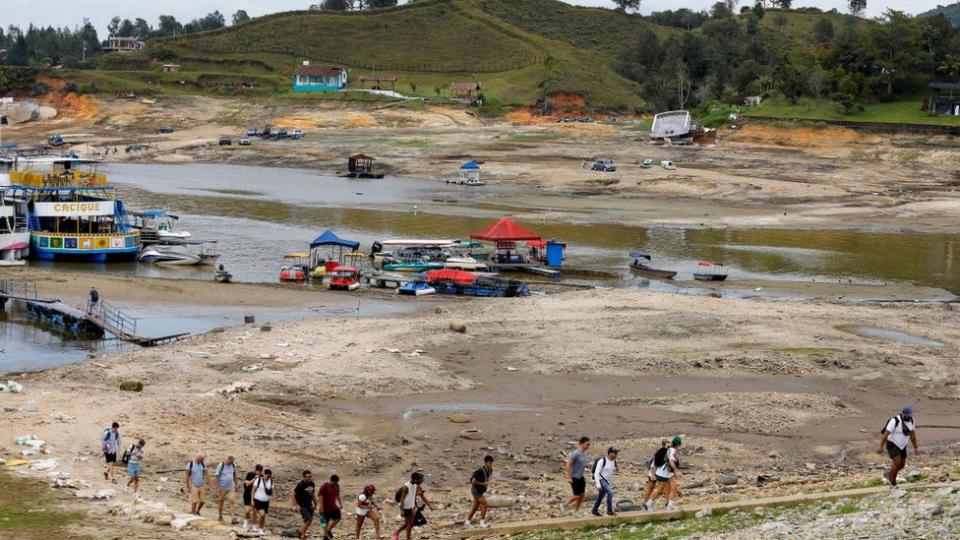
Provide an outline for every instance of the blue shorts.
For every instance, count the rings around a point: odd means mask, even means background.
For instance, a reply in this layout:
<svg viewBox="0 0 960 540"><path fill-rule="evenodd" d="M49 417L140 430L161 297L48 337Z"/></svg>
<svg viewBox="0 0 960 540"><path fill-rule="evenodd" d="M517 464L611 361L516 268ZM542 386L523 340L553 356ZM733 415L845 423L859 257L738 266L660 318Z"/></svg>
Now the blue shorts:
<svg viewBox="0 0 960 540"><path fill-rule="evenodd" d="M140 478L140 472L141 468L140 463L128 463L127 468L127 475L132 478Z"/></svg>

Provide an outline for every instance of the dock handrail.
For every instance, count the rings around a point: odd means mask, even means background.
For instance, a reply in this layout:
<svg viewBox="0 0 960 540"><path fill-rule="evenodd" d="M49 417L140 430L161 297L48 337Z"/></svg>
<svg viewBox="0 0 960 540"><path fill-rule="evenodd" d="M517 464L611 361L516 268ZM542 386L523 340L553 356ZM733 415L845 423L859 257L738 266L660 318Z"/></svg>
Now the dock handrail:
<svg viewBox="0 0 960 540"><path fill-rule="evenodd" d="M27 299L37 299L37 281L9 279L0 279L0 292L5 296Z"/></svg>
<svg viewBox="0 0 960 540"><path fill-rule="evenodd" d="M135 319L125 314L115 307L101 300L96 303L88 301L87 306L87 312L90 316L98 319L102 322L105 329L119 337L131 336L135 336L137 323Z"/></svg>

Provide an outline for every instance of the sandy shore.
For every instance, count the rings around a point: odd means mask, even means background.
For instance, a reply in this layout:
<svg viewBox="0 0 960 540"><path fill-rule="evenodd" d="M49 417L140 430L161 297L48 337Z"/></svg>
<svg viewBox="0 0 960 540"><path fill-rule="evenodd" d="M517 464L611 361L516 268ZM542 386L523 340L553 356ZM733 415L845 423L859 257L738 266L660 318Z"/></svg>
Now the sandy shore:
<svg viewBox="0 0 960 540"><path fill-rule="evenodd" d="M681 432L687 436L686 500L697 502L852 484L875 478L882 461L873 453L877 426L903 403L913 403L921 425L958 425L958 312L950 305L900 304L842 304L813 301L734 300L629 291L595 290L524 299L456 303L407 317L329 319L275 324L265 332L257 324L222 330L162 348L140 350L17 378L27 388L23 394L0 394L0 405L21 410L3 413L10 434L35 433L48 442L50 453L72 477L105 489L94 444L101 427L118 418L127 437L148 438L144 497L184 510L178 474L171 473L201 449L214 461L232 453L244 468L261 461L279 471L281 498L286 498L301 468L341 475L347 502L366 483L376 483L385 500L411 469L427 471L429 490L440 504L427 531L430 537L450 537L448 526L462 519L467 499L466 478L484 452L498 456L498 477L492 492L513 497L517 504L494 512L496 521L556 513L554 500L566 491L558 467L580 433L589 433L601 449L612 443L623 449L619 497L637 500L643 465L659 437ZM921 444L927 452L910 465L924 471L955 459L957 430L921 427ZM852 330L861 325L894 330L942 343L936 348L860 336ZM122 516L109 518L111 525L165 538L170 529ZM280 503L270 522L292 526L296 517ZM130 378L144 382L143 393L120 392L119 383ZM203 528L179 537L225 537L227 531ZM760 473L780 480L758 489L750 483ZM740 478L737 486L717 486L720 473ZM461 431L474 426L482 431L480 440L462 438ZM452 319L466 324L466 334L449 331ZM243 393L217 393L232 385L247 388ZM37 401L37 413L23 410L26 400ZM105 512L108 504L92 505L91 512ZM20 450L8 445L4 458ZM464 413L466 424L450 421ZM114 505L130 500L121 493ZM393 509L384 513L394 525Z"/></svg>

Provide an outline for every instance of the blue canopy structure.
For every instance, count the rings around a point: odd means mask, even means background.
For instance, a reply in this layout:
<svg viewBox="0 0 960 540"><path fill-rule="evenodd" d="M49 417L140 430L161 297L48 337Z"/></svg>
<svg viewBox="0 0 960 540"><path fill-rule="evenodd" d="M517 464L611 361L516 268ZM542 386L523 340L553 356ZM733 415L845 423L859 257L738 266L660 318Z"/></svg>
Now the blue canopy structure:
<svg viewBox="0 0 960 540"><path fill-rule="evenodd" d="M462 165L460 169L463 170L479 170L481 166L474 161L470 161Z"/></svg>
<svg viewBox="0 0 960 540"><path fill-rule="evenodd" d="M349 248L354 251L358 250L360 246L360 242L340 238L336 234L329 230L327 230L313 241L310 246L311 249L323 246L336 246Z"/></svg>

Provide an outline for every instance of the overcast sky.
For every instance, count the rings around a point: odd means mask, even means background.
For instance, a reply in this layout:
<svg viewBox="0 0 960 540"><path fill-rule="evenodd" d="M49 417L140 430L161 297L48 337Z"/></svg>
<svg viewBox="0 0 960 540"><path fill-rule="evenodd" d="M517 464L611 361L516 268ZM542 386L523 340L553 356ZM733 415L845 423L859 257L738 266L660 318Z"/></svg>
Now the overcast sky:
<svg viewBox="0 0 960 540"><path fill-rule="evenodd" d="M144 17L154 26L160 14L171 14L181 21L186 21L216 10L222 11L227 18L238 9L245 9L252 17L272 12L304 8L316 0L272 0L268 1L236 0L130 0L121 1L111 0L2 0L3 7L0 11L0 23L4 29L10 24L16 24L24 27L31 22L38 25L75 26L85 17L90 18L101 34L105 34L105 28L111 17L117 15L127 18ZM949 4L952 0L868 0L868 16L877 16L889 7L916 14L933 8L940 4ZM683 7L694 9L706 9L717 0L643 0L641 12L646 13L653 11ZM794 6L814 6L824 9L836 8L843 10L847 4L846 0L794 0ZM564 0L574 4L609 7L613 4L608 0ZM752 0L742 0L741 5L752 4Z"/></svg>

